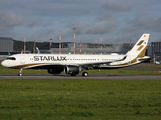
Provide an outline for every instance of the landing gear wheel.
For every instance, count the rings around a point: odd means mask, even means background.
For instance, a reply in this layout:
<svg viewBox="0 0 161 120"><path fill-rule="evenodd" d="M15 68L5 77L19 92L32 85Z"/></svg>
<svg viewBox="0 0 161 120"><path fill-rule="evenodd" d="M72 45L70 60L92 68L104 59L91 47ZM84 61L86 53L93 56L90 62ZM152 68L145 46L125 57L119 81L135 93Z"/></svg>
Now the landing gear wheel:
<svg viewBox="0 0 161 120"><path fill-rule="evenodd" d="M87 72L83 72L82 75L83 76L87 77L88 75L88 73Z"/></svg>
<svg viewBox="0 0 161 120"><path fill-rule="evenodd" d="M22 70L24 69L19 69L19 73L18 76L22 76Z"/></svg>
<svg viewBox="0 0 161 120"><path fill-rule="evenodd" d="M19 73L18 76L22 76L22 73Z"/></svg>

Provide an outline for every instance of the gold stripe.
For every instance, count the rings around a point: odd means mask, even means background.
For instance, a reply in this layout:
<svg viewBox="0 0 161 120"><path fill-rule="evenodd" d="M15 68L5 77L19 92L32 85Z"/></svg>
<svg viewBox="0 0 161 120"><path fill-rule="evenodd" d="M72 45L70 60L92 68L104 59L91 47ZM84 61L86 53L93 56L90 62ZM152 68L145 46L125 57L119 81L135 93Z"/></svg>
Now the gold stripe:
<svg viewBox="0 0 161 120"><path fill-rule="evenodd" d="M139 51L142 49L143 45L141 46L136 50Z"/></svg>
<svg viewBox="0 0 161 120"><path fill-rule="evenodd" d="M143 58L145 55L146 49L147 47L147 45L137 57L138 58Z"/></svg>

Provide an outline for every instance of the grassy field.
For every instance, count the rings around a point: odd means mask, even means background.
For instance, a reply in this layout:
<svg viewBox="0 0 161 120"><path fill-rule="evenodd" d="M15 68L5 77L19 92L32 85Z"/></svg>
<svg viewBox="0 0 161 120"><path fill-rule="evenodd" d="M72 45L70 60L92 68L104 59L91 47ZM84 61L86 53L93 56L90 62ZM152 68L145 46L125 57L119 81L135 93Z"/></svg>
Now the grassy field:
<svg viewBox="0 0 161 120"><path fill-rule="evenodd" d="M80 80L76 79L69 80L53 79L48 80L42 79L35 79L31 80L23 79L0 79L0 119L9 120L13 119L16 120L31 120L35 119L40 120L87 120L109 120L113 119L126 120L156 120L161 118L161 80L103 80L97 79L93 80L89 79L84 79Z"/></svg>
<svg viewBox="0 0 161 120"><path fill-rule="evenodd" d="M135 74L140 75L151 75L156 74L160 75L158 73L154 73L154 70L143 70L139 68L145 68L143 69L149 68L147 69L152 68L156 69L154 68L156 68L158 72L158 68L161 68L161 65L149 64L140 64L138 65L134 65L140 69L119 69L103 70L88 70L86 71L90 74L130 74L137 75ZM45 70L43 69L38 70L37 68L36 70L30 69L25 69L24 71L23 69L23 74L48 74L46 68ZM0 65L0 73L17 73L18 75L19 71L18 69L14 69L6 68ZM64 74L63 71L62 74ZM161 69L160 70L161 72Z"/></svg>

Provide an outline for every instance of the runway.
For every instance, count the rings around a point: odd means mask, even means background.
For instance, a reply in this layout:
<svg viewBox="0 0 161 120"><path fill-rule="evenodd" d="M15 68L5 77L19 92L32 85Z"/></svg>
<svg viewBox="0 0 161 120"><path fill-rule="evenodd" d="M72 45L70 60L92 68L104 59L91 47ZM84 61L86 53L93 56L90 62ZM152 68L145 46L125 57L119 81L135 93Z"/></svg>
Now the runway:
<svg viewBox="0 0 161 120"><path fill-rule="evenodd" d="M113 74L107 75L95 74L91 74L87 77L84 77L80 74L76 76L72 76L64 74L57 75L45 74L23 74L23 76L19 76L16 74L0 74L0 79L115 79L113 80L118 79L116 80L120 79L121 81L121 79L140 80L161 80L161 76L159 75L111 75Z"/></svg>

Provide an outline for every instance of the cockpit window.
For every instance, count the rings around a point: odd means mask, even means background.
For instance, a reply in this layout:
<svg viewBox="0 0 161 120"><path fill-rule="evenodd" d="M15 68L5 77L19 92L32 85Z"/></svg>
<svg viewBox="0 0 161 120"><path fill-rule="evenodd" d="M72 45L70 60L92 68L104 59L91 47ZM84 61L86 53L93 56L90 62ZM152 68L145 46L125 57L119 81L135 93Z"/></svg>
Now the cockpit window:
<svg viewBox="0 0 161 120"><path fill-rule="evenodd" d="M8 57L7 60L16 60L16 58L14 57Z"/></svg>

